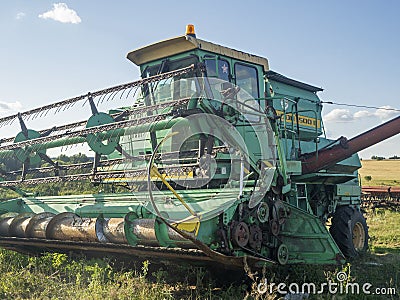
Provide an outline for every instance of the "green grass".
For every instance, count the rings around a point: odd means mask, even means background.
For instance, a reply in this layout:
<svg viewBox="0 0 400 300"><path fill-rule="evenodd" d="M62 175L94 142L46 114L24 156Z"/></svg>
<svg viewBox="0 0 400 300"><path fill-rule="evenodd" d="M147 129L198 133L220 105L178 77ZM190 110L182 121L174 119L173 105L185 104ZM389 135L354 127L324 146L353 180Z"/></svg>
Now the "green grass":
<svg viewBox="0 0 400 300"><path fill-rule="evenodd" d="M64 254L53 253L38 257L31 257L7 250L0 249L0 299L131 299L235 299L236 295L242 295L244 286L226 286L222 289L217 287L214 282L208 279L204 270L200 268L188 267L182 268L174 266L168 271L166 267L153 270L147 260L136 267L125 269L115 266L113 261L97 259L72 259Z"/></svg>
<svg viewBox="0 0 400 300"><path fill-rule="evenodd" d="M371 244L372 252L379 253L381 248L386 249L390 252L400 254L400 212L393 211L381 209L377 209L368 213L368 217L367 221L370 228Z"/></svg>
<svg viewBox="0 0 400 300"><path fill-rule="evenodd" d="M400 299L400 211L394 211L379 209L373 211L369 211L367 215L367 223L369 227L370 243L370 251L360 260L352 264L355 280L362 282L369 282L377 287L396 287L397 295L391 299ZM376 297L376 299L385 299L381 297Z"/></svg>
<svg viewBox="0 0 400 300"><path fill-rule="evenodd" d="M296 283L311 282L318 284L331 280L335 281L337 271L346 271L350 281L361 283L369 282L375 287L393 287L400 292L400 212L382 210L368 211L367 217L371 239L369 252L361 258L343 266L289 265L269 268L251 275L253 279L232 281L223 280L205 269L173 265L160 267L146 262L124 268L116 267L114 260L89 260L81 258L72 259L63 254L48 254L41 257L31 257L6 250L0 250L0 299L164 299L278 299L273 295L260 295L255 287L265 278L274 282ZM309 299L366 299L364 296L312 295ZM399 294L391 297L372 296L367 299L399 299Z"/></svg>

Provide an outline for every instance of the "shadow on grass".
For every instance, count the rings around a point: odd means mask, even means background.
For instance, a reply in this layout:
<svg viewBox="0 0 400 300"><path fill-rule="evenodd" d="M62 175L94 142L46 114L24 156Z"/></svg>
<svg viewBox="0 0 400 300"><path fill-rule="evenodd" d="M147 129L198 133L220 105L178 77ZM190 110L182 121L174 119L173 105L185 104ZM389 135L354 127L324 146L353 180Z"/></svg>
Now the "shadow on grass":
<svg viewBox="0 0 400 300"><path fill-rule="evenodd" d="M396 254L400 256L400 247L391 248L391 247L378 246L374 246L373 251L376 254L386 254L388 253L392 254Z"/></svg>

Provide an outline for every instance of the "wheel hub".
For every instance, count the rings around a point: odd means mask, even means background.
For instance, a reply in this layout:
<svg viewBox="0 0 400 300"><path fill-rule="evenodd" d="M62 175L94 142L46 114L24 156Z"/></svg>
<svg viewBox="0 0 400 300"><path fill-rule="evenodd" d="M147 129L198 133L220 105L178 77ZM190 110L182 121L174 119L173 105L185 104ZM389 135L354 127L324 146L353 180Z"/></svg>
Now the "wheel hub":
<svg viewBox="0 0 400 300"><path fill-rule="evenodd" d="M365 231L363 225L359 222L357 222L354 226L352 233L352 237L354 248L357 250L355 251L360 251L363 249L365 242L365 235L366 237Z"/></svg>

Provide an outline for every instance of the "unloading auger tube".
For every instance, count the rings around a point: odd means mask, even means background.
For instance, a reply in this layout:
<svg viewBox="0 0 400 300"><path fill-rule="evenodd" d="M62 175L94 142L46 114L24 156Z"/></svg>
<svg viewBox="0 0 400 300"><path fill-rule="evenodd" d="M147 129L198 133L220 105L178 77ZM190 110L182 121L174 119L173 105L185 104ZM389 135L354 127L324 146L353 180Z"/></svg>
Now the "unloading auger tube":
<svg viewBox="0 0 400 300"><path fill-rule="evenodd" d="M368 227L359 209L361 202L357 171L361 164L356 152L399 132L399 117L348 141L342 139L335 141L324 138L321 117L322 104L317 95L322 89L292 79L270 70L267 59L197 39L193 26L187 34L137 49L128 54L128 59L140 67L142 79L64 100L0 119L0 126L10 130L17 126L19 132L13 136L0 139L0 186L7 196L16 192L19 197L0 201L0 246L22 252L38 254L48 251L76 252L99 256L111 255L130 260L134 258L162 261L211 265L218 263L228 268L240 268L247 264L256 267L273 264L338 264L364 253L368 244ZM71 163L49 155L46 150L66 149L79 144L86 144L90 160ZM66 111L69 115L80 101L79 115L87 109L88 117L62 125L44 126L57 123L50 119ZM63 188L100 189L99 193L64 195ZM46 190L54 195L41 195L40 190ZM37 131L29 127L48 127Z"/></svg>
<svg viewBox="0 0 400 300"><path fill-rule="evenodd" d="M302 163L302 170L303 174L314 173L324 169L328 168L360 151L365 149L391 137L398 134L400 131L400 116L399 116L365 132L349 140L344 137L339 138L337 143L331 147L322 149L313 153L304 155L304 159Z"/></svg>

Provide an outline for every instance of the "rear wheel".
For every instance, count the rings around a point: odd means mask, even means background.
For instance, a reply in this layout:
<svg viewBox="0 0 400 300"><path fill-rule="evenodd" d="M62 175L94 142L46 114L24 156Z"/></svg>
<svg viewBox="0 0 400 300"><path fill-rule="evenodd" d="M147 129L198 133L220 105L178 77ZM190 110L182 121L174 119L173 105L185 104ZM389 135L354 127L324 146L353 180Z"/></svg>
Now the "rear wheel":
<svg viewBox="0 0 400 300"><path fill-rule="evenodd" d="M365 219L359 211L353 208L346 206L337 208L332 220L332 224L330 228L330 232L342 252L346 258L351 259L355 258L366 251L368 247L368 227Z"/></svg>

